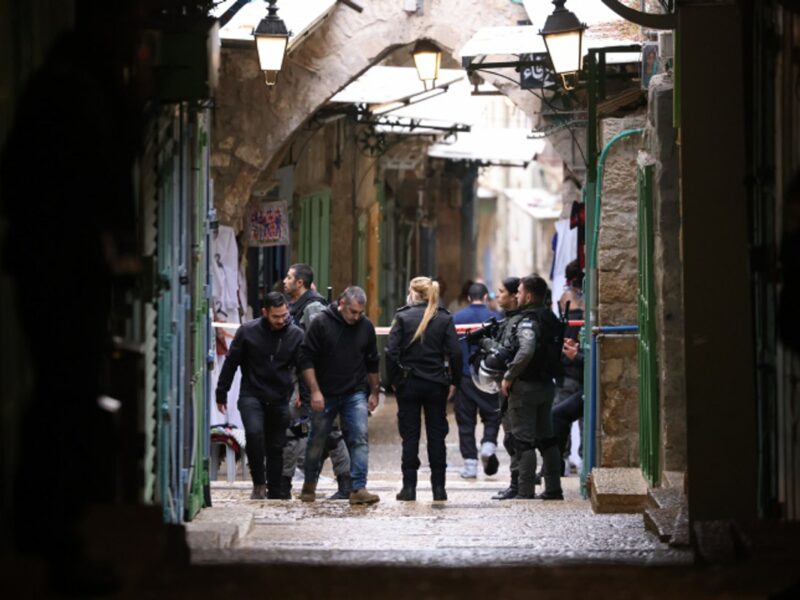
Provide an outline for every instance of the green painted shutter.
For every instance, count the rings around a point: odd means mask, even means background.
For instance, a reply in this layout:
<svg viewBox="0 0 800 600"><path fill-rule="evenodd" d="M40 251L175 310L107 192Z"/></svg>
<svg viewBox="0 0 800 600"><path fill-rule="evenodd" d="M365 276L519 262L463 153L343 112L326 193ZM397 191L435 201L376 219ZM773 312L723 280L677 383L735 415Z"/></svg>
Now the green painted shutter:
<svg viewBox="0 0 800 600"><path fill-rule="evenodd" d="M638 221L638 309L639 343L638 361L639 365L639 408L641 468L645 477L651 485L656 485L660 477L660 425L658 375L656 345L653 240L654 234L653 215L652 181L654 168L652 164L640 164L637 169Z"/></svg>
<svg viewBox="0 0 800 600"><path fill-rule="evenodd" d="M318 291L324 296L326 289L330 283L330 218L331 214L330 205L331 200L329 190L301 198L301 221L300 228L299 261L308 264L313 268Z"/></svg>

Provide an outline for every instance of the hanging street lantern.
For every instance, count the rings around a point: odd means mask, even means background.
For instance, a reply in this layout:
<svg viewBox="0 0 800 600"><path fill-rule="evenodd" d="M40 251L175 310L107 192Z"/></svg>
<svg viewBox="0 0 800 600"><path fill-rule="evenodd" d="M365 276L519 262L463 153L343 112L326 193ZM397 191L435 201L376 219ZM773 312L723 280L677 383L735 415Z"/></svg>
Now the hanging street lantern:
<svg viewBox="0 0 800 600"><path fill-rule="evenodd" d="M267 16L261 21L253 32L256 43L260 66L265 75L266 85L271 86L276 84L278 74L281 69L286 52L289 36L285 23L277 14L276 0L267 0L269 4Z"/></svg>
<svg viewBox="0 0 800 600"><path fill-rule="evenodd" d="M565 0L553 0L554 12L546 19L544 27L539 33L543 38L555 73L561 76L565 89L574 89L567 84L565 76L581 71L583 54L582 45L582 40L586 25L580 22L576 15L564 7Z"/></svg>
<svg viewBox="0 0 800 600"><path fill-rule="evenodd" d="M438 76L441 62L441 50L436 44L429 40L419 40L415 45L412 53L416 69L420 80L423 82L425 90L432 89Z"/></svg>

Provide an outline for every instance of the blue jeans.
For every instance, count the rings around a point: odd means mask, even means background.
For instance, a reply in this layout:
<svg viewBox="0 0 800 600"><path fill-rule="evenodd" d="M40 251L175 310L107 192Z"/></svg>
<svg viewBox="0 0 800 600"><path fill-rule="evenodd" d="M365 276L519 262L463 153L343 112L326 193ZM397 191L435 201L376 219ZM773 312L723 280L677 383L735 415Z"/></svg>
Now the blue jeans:
<svg viewBox="0 0 800 600"><path fill-rule="evenodd" d="M342 428L350 455L350 473L353 491L366 488L368 468L368 416L367 395L363 391L347 395L326 397L324 412L311 412L311 425L307 445L305 463L305 482L316 482L320 472L323 452L335 418L340 415Z"/></svg>

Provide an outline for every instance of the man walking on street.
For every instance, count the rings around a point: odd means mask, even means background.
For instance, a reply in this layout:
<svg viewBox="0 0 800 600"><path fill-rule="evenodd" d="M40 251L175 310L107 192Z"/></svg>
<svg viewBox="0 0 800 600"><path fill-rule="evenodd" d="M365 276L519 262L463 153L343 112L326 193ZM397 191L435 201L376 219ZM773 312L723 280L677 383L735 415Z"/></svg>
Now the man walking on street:
<svg viewBox="0 0 800 600"><path fill-rule="evenodd" d="M455 414L458 427L460 451L464 462L461 478L477 478L478 452L475 437L478 414L483 422L483 435L481 441L480 456L486 475L493 475L497 473L499 463L496 455L497 441L501 418L497 394L490 394L478 389L472 381L470 369L470 355L474 348L465 340L461 340L461 346L463 357L463 375L455 399ZM453 320L456 325L463 324L482 323L498 315L487 307L488 289L483 283L474 283L469 287L468 296L469 304L454 315Z"/></svg>
<svg viewBox="0 0 800 600"><path fill-rule="evenodd" d="M311 321L319 315L327 306L327 300L311 288L314 278L314 272L308 264L296 263L290 267L283 282L285 291L291 299L289 309L293 322L306 332ZM339 488L329 499L334 500L348 500L352 490L350 475L350 457L344 438L338 424L334 423L328 437L322 463L329 455ZM284 449L283 482L284 495L291 497L291 483L298 461L304 461L307 444L307 438L289 431L287 444ZM311 417L309 388L301 378L298 383L299 393L298 401L289 409L294 420L303 421Z"/></svg>
<svg viewBox="0 0 800 600"><path fill-rule="evenodd" d="M242 377L238 405L245 431L246 449L253 485L251 499L284 499L281 489L282 457L289 421L288 404L293 388L293 373L297 368L303 333L301 329L289 323L289 312L285 295L272 291L264 298L261 318L247 322L239 327L228 351L219 378L216 391L217 408L224 414L227 406L227 395L237 368L242 368Z"/></svg>
<svg viewBox="0 0 800 600"><path fill-rule="evenodd" d="M329 306L311 321L301 348L300 369L310 391L312 415L305 465L305 480L300 498L306 502L314 502L323 450L334 420L340 414L351 461L351 477L353 490L349 499L350 504L371 504L379 501L379 497L366 490L368 466L368 413L377 407L379 398L379 359L374 325L364 316L366 295L360 287L352 286L344 291L336 306Z"/></svg>

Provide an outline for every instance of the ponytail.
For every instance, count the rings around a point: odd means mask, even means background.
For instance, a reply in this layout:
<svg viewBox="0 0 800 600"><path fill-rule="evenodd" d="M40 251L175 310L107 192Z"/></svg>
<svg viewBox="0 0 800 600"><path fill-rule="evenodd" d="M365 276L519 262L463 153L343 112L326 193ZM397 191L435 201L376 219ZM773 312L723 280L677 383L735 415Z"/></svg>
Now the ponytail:
<svg viewBox="0 0 800 600"><path fill-rule="evenodd" d="M427 300L427 305L422 319L411 341L411 343L422 337L429 323L433 318L438 310L439 294L439 283L427 277L416 277L410 281L410 288L423 300Z"/></svg>

